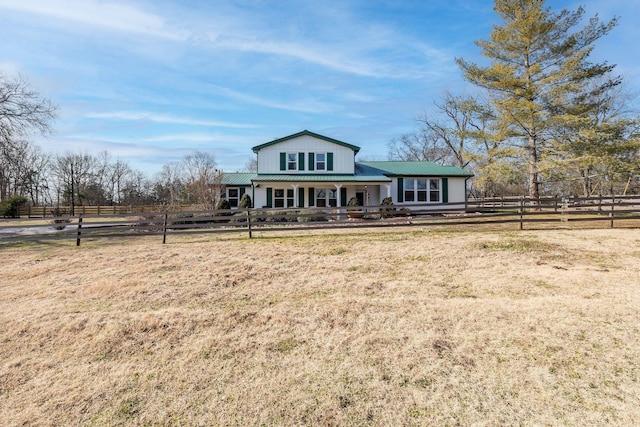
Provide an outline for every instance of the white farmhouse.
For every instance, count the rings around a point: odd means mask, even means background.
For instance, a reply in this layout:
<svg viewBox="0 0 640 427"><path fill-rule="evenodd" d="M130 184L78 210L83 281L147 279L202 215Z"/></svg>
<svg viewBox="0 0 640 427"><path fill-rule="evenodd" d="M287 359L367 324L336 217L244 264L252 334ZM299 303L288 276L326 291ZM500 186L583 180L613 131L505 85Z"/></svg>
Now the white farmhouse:
<svg viewBox="0 0 640 427"><path fill-rule="evenodd" d="M253 147L253 151L257 154L257 173L224 173L222 183L226 188L226 196L232 207L236 207L243 194L248 192L255 207L281 208L338 207L346 206L349 199L356 196L362 206L379 206L384 198L391 197L394 204L409 208L417 204L422 209L431 204L455 203L447 208L463 208L466 200L466 183L472 174L458 167L437 165L431 162L380 161L356 162L355 158L360 147L305 130L301 132Z"/></svg>

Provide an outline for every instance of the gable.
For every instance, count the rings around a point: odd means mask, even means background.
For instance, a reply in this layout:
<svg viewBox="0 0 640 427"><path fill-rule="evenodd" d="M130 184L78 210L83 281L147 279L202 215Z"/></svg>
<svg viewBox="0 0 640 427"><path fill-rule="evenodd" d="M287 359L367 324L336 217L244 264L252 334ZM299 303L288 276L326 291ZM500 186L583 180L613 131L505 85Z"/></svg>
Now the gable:
<svg viewBox="0 0 640 427"><path fill-rule="evenodd" d="M350 149L354 152L354 155L358 153L360 149L360 147L341 141L318 134L305 130L304 131L281 138L272 141L267 143L256 146L252 148L253 152L256 153L265 148L284 143L288 141L295 140L300 144L304 144L314 139L326 142Z"/></svg>

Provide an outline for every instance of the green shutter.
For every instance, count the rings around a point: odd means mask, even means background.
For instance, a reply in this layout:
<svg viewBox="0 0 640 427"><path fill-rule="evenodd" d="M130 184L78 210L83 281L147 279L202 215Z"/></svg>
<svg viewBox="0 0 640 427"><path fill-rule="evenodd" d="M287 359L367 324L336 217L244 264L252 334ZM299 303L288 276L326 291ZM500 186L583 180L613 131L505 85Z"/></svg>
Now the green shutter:
<svg viewBox="0 0 640 427"><path fill-rule="evenodd" d="M280 154L280 169L281 171L285 171L286 169L286 153L282 152Z"/></svg>
<svg viewBox="0 0 640 427"><path fill-rule="evenodd" d="M308 188L308 203L310 207L316 206L315 205L315 189L313 188Z"/></svg>
<svg viewBox="0 0 640 427"><path fill-rule="evenodd" d="M343 188L340 189L340 194L341 206L347 206L347 189L343 187Z"/></svg>
<svg viewBox="0 0 640 427"><path fill-rule="evenodd" d="M404 185L403 178L398 178L397 181L397 199L398 203L403 203L404 200L403 195L403 187Z"/></svg>
<svg viewBox="0 0 640 427"><path fill-rule="evenodd" d="M327 153L327 170L329 171L333 171L333 153Z"/></svg>
<svg viewBox="0 0 640 427"><path fill-rule="evenodd" d="M266 187L267 197L267 207L270 208L273 206L273 192L272 188L268 187L267 189Z"/></svg>
<svg viewBox="0 0 640 427"><path fill-rule="evenodd" d="M299 162L298 170L303 171L304 171L305 167L304 162L304 153L300 152L302 153L298 153L298 164Z"/></svg>
<svg viewBox="0 0 640 427"><path fill-rule="evenodd" d="M304 207L304 189L300 188L298 192L298 207Z"/></svg>
<svg viewBox="0 0 640 427"><path fill-rule="evenodd" d="M315 167L314 153L312 152L311 151L308 155L308 160L309 158L308 165L308 169L309 171L313 171Z"/></svg>
<svg viewBox="0 0 640 427"><path fill-rule="evenodd" d="M240 187L239 192L239 196L240 198L244 195L246 190L245 187Z"/></svg>
<svg viewBox="0 0 640 427"><path fill-rule="evenodd" d="M448 178L442 178L442 202L444 203L448 203Z"/></svg>

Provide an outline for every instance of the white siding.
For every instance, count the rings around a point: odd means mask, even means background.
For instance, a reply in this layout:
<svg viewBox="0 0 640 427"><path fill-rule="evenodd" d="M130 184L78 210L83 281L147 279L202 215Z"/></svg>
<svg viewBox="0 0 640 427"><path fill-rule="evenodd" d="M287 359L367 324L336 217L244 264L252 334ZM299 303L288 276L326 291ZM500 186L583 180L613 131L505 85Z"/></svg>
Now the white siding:
<svg viewBox="0 0 640 427"><path fill-rule="evenodd" d="M316 173L335 174L353 174L355 171L355 155L352 149L336 144L306 135L282 142L261 149L258 153L258 173L263 174L299 173L302 174ZM280 171L280 152L291 153L305 153L304 171ZM309 171L308 161L310 152L315 153L333 153L333 171Z"/></svg>

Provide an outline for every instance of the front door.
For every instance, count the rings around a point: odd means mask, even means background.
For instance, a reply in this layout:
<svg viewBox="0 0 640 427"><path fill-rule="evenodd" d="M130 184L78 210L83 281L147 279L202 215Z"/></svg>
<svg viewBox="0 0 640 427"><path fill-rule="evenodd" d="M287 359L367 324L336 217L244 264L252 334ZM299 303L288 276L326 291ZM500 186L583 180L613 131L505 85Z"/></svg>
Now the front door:
<svg viewBox="0 0 640 427"><path fill-rule="evenodd" d="M360 206L364 206L364 199L365 201L364 192L362 191L357 191L356 193L356 197L358 201Z"/></svg>

